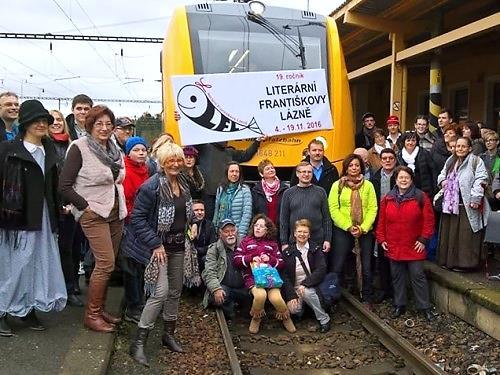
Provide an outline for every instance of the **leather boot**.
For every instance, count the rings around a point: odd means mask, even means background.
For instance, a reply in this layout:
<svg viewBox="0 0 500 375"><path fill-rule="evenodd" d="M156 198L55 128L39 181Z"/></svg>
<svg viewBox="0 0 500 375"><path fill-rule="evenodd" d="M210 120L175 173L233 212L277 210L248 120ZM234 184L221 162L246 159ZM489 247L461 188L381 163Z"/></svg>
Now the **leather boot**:
<svg viewBox="0 0 500 375"><path fill-rule="evenodd" d="M251 320L249 327L249 332L253 334L257 334L258 333L260 328L261 318L257 318L253 317Z"/></svg>
<svg viewBox="0 0 500 375"><path fill-rule="evenodd" d="M103 299L103 303L101 312L102 312L103 319L107 322L115 325L121 323L122 319L121 318L111 314L109 312L105 311L105 307L104 306L106 302L108 288L106 288L105 291Z"/></svg>
<svg viewBox="0 0 500 375"><path fill-rule="evenodd" d="M149 330L145 328L138 328L135 339L132 342L130 346L129 353L134 360L143 365L149 367L149 362L145 354L144 349L146 345L149 333Z"/></svg>
<svg viewBox="0 0 500 375"><path fill-rule="evenodd" d="M252 319L249 326L249 332L253 334L255 334L259 332L261 320L264 315L265 315L265 311L263 310L258 310L251 309L250 314L252 317Z"/></svg>
<svg viewBox="0 0 500 375"><path fill-rule="evenodd" d="M0 336L5 337L9 337L13 336L13 333L7 321L7 316L6 314L2 317L0 317Z"/></svg>
<svg viewBox="0 0 500 375"><path fill-rule="evenodd" d="M182 347L176 342L174 335L176 323L176 321L164 321L164 334L162 337L162 344L167 347L172 351L182 353L183 351Z"/></svg>
<svg viewBox="0 0 500 375"><path fill-rule="evenodd" d="M84 318L84 326L94 331L106 333L110 333L115 331L115 326L105 321L102 314L102 310L107 284L107 280L96 280L92 277L89 283L87 302Z"/></svg>
<svg viewBox="0 0 500 375"><path fill-rule="evenodd" d="M276 317L278 320L282 320L283 325L288 332L291 333L297 332L294 324L291 318L288 310L283 311L285 312L278 312L276 313Z"/></svg>

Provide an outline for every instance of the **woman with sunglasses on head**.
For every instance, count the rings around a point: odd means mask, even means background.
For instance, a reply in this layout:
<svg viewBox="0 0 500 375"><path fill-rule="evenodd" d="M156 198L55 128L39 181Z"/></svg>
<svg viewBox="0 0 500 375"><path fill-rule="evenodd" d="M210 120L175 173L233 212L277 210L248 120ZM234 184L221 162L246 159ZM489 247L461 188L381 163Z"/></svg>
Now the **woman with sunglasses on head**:
<svg viewBox="0 0 500 375"><path fill-rule="evenodd" d="M161 311L164 325L162 344L174 352L184 352L174 335L177 321L179 302L183 284L185 251L188 247L187 230L193 219L192 204L189 188L189 183L182 171L184 167L184 153L181 147L168 141L156 150L157 160L162 169L146 181L138 191L132 214L130 231L125 246L129 249L129 254L138 262L146 266L144 280L147 300L139 320L136 336L128 351L134 360L149 367L149 361L144 352L148 337Z"/></svg>

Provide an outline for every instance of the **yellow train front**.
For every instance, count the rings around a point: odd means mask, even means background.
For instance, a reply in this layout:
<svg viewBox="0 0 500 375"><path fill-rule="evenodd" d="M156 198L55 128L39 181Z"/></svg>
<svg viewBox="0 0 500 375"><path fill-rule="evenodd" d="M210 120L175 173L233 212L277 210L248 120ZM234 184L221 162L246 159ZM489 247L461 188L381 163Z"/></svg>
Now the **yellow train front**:
<svg viewBox="0 0 500 375"><path fill-rule="evenodd" d="M176 141L180 141L178 125L174 118L175 107L170 76L183 75L221 73L234 74L245 72L271 71L324 68L326 75L334 130L326 130L272 137L260 146L258 153L246 165L256 165L264 158L271 159L276 167L292 167L302 159L302 153L311 139L318 138L325 143L325 155L333 162L339 161L352 151L354 144L354 126L346 68L336 25L333 19L311 12L285 8L264 6L260 16L256 18L252 4L243 3L217 2L178 7L173 13L162 50L163 109L165 131L173 134ZM249 144L245 141L236 141L229 144L238 149L245 149ZM241 97L241 105L245 105L245 98Z"/></svg>

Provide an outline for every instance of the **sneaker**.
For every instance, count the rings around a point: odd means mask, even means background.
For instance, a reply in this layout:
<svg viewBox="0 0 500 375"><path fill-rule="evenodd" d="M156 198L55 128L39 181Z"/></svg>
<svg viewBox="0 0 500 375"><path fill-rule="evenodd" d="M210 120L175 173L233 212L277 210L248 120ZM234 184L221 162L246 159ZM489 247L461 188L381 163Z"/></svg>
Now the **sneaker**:
<svg viewBox="0 0 500 375"><path fill-rule="evenodd" d="M489 280L494 281L500 281L500 271L499 273L490 275L486 278Z"/></svg>
<svg viewBox="0 0 500 375"><path fill-rule="evenodd" d="M141 312L139 311L134 311L127 309L126 310L124 315L124 319L125 321L137 324L139 323L141 316Z"/></svg>
<svg viewBox="0 0 500 375"><path fill-rule="evenodd" d="M85 273L83 266L83 262L80 262L79 264L79 268L78 275L84 275Z"/></svg>

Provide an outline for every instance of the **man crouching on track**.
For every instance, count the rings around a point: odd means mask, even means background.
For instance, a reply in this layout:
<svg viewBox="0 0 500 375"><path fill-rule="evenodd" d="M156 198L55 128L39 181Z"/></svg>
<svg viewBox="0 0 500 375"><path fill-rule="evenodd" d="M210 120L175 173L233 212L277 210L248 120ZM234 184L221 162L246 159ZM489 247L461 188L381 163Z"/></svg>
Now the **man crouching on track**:
<svg viewBox="0 0 500 375"><path fill-rule="evenodd" d="M324 333L330 331L330 317L325 311L321 304L322 297L318 288L319 284L323 281L326 273L326 261L319 245L309 242L311 223L306 219L295 221L294 235L296 242L283 251L285 266L282 274L284 283L282 288L284 296L291 314L295 314L301 316L304 310L304 303L308 305L313 311L319 323L319 332Z"/></svg>
<svg viewBox="0 0 500 375"><path fill-rule="evenodd" d="M244 285L243 278L240 271L233 265L234 252L238 243L238 237L236 225L231 219L225 219L221 221L219 228L219 240L208 247L206 258L205 267L202 273L202 278L207 287L203 301L203 305L206 309L209 305L221 307L227 320L233 320L235 315L234 308L234 302L241 303L250 302L250 297Z"/></svg>

